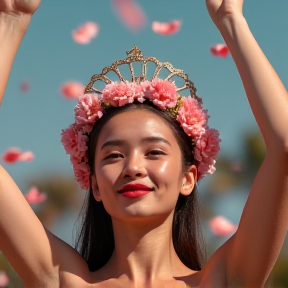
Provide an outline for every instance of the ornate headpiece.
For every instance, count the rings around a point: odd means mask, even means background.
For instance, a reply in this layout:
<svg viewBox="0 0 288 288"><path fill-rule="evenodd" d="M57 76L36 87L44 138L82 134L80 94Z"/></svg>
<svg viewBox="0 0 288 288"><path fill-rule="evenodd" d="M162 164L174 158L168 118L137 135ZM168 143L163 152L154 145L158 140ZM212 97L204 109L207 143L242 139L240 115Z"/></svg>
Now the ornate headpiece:
<svg viewBox="0 0 288 288"><path fill-rule="evenodd" d="M131 51L126 52L128 57L122 60L118 60L103 69L101 74L93 75L90 81L85 88L85 94L79 97L78 103L74 109L75 115L75 122L61 133L61 141L67 154L69 154L72 163L75 176L82 189L87 190L90 185L90 170L87 153L89 136L96 122L110 106L119 107L130 103L150 101L161 110L168 110L179 123L186 134L190 137L193 144L193 150L194 158L197 162L198 176L198 180L202 178L206 173L212 174L215 170L215 164L217 155L220 149L219 144L220 140L218 130L208 128L208 117L207 110L202 109L202 99L196 95L196 89L193 82L189 80L187 74L182 70L176 69L168 62L161 63L159 60L153 57L144 57L139 49L134 46ZM131 79L125 80L121 72L122 67L128 66ZM140 75L135 75L133 66L136 62L141 65L141 71ZM168 71L168 76L166 75L165 79L158 79L159 75L163 70ZM147 72L150 68L151 64L155 67L150 79ZM185 83L179 87L175 84L176 78L181 80ZM180 95L179 92L185 90L189 90L189 96ZM97 83L104 84L104 88L102 90L96 87ZM116 81L112 81L109 77L116 76Z"/></svg>

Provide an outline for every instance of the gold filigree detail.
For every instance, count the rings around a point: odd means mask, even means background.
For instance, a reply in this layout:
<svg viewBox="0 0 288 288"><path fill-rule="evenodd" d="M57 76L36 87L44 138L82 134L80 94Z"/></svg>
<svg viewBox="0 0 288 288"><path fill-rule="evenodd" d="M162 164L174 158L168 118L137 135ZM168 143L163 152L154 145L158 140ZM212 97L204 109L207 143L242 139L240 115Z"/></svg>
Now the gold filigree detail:
<svg viewBox="0 0 288 288"><path fill-rule="evenodd" d="M165 109L168 111L176 118L178 114L178 112L181 106L182 102L182 97L179 95L178 94L177 101L175 106L176 107L170 108Z"/></svg>
<svg viewBox="0 0 288 288"><path fill-rule="evenodd" d="M147 80L147 64L153 62L151 63L157 64L151 80L156 79L162 69L166 69L171 73L163 80L168 80L175 76L181 77L184 81L184 85L176 89L178 93L183 90L189 89L191 97L195 98L198 101L199 98L195 95L197 90L193 82L188 79L188 75L184 73L184 70L174 68L171 63L167 62L160 62L157 58L153 57L144 57L140 49L139 50L135 45L131 50L126 52L127 58L113 62L110 66L103 68L101 74L96 74L92 76L90 82L86 85L85 89L85 93L91 93L102 94L102 90L97 89L94 84L98 81L101 81L107 84L111 83L112 81L107 75L108 72L112 71L119 77L119 81L124 81L134 82L138 83ZM124 79L118 67L123 64L127 64L131 73L131 79ZM133 66L133 62L139 62L142 64L141 75L135 75Z"/></svg>

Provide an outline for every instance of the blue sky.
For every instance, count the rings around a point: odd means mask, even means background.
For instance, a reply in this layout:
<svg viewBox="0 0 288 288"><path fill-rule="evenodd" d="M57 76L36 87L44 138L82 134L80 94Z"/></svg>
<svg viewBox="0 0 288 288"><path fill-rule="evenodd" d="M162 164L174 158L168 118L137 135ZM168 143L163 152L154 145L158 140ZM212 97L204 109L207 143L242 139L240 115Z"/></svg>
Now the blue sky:
<svg viewBox="0 0 288 288"><path fill-rule="evenodd" d="M73 121L73 111L76 101L64 99L59 93L59 88L63 82L71 80L81 81L84 85L89 82L91 76L101 72L102 67L110 65L114 60L126 58L125 52L137 44L145 56L155 56L161 61L171 62L173 66L184 70L195 84L211 117L210 126L220 130L222 152L233 155L240 154L242 149L241 140L243 134L251 129L258 128L250 109L238 74L231 56L224 59L211 56L209 49L212 44L223 43L222 37L210 19L206 9L204 0L182 1L171 0L139 1L148 17L147 26L137 33L129 31L115 15L108 0L70 0L52 1L44 0L35 14L19 50L15 61L1 109L0 118L0 155L10 146L33 151L36 159L30 163L18 163L14 165L4 165L24 193L28 189L26 180L44 173L56 172L72 175L69 159L61 145L60 138L61 129L68 127ZM288 0L245 0L244 13L252 32L287 88L288 84L288 39L286 31L288 26ZM80 45L72 42L71 31L87 21L96 21L100 27L100 34L88 45ZM167 37L154 34L151 29L152 20L169 21L176 19L183 21L180 33ZM24 94L19 91L19 83L25 80L29 81L31 86L30 92Z"/></svg>

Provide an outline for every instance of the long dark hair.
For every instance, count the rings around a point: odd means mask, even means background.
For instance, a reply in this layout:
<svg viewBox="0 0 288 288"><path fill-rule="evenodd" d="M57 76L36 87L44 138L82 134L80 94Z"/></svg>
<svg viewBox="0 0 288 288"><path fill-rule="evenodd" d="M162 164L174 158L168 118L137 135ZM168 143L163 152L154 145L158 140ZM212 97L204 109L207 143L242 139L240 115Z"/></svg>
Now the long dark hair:
<svg viewBox="0 0 288 288"><path fill-rule="evenodd" d="M115 245L111 216L106 211L102 202L97 202L94 198L90 182L90 188L85 200L82 210L83 211L82 218L81 229L76 242L76 248L88 264L90 271L96 271L105 265L112 255ZM176 205L173 219L172 230L172 238L174 247L177 254L181 261L190 269L200 271L205 259L204 243L200 223L199 207L196 184L191 194L188 196L179 195ZM182 153L182 157L183 169L186 169L194 163L193 151L193 144L190 138L183 130L179 124L168 111L161 110L148 101L148 103L138 103L128 104L121 107L110 107L105 110L104 114L96 123L90 135L88 150L88 156L91 173L94 174L94 169L95 149L100 131L107 121L117 114L136 109L144 109L152 112L163 118L168 124L172 130L178 143Z"/></svg>

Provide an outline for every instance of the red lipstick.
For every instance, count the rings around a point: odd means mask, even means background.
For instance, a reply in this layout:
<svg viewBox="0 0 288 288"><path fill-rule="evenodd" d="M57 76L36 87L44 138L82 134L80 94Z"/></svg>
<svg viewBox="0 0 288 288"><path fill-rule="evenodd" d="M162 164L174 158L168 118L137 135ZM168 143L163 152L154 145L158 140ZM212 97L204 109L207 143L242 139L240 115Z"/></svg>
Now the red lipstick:
<svg viewBox="0 0 288 288"><path fill-rule="evenodd" d="M149 193L154 190L154 189L146 185L138 183L132 183L124 186L116 192L118 193L125 197L131 198L135 198L143 196Z"/></svg>

